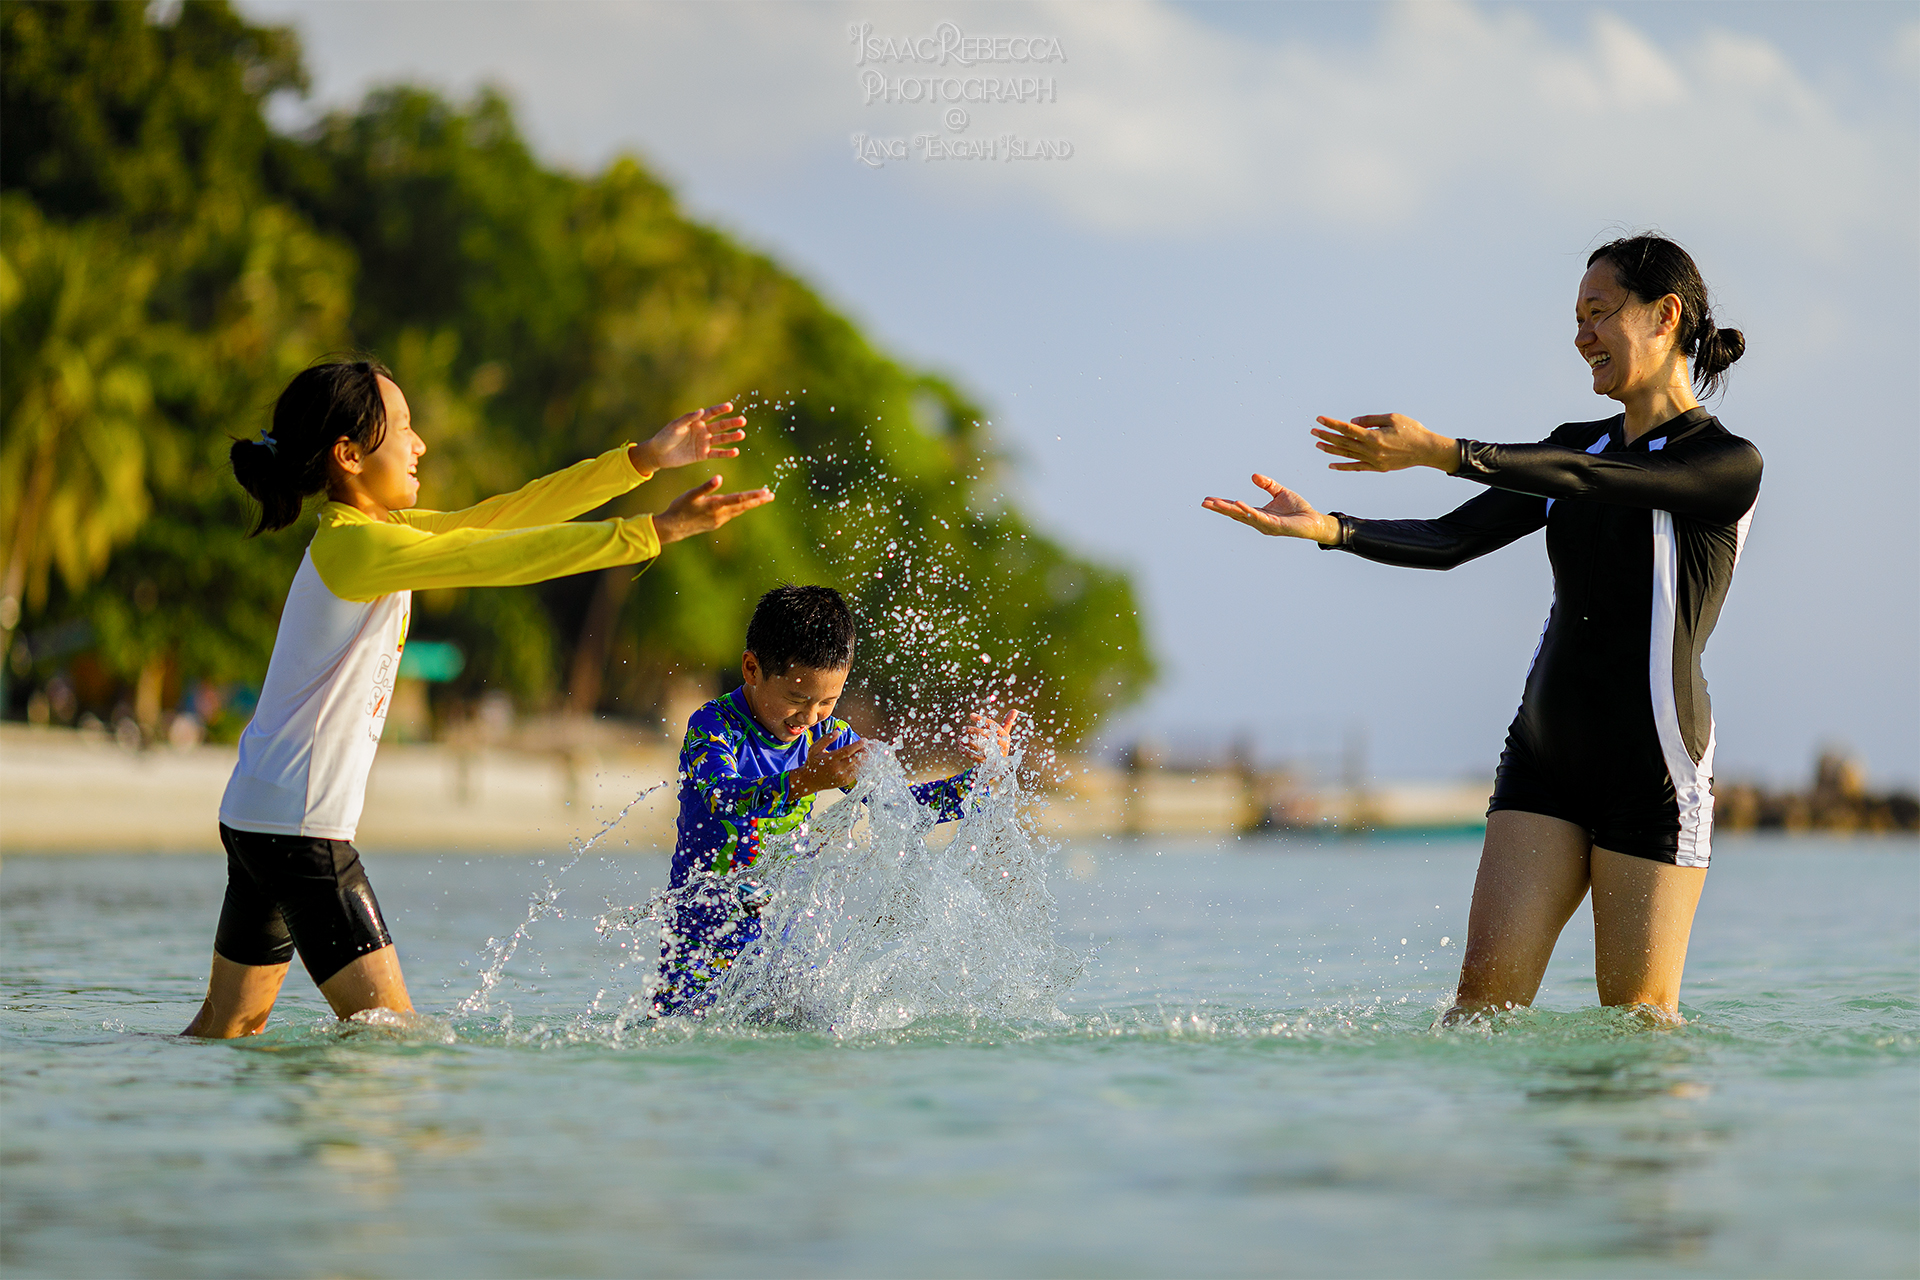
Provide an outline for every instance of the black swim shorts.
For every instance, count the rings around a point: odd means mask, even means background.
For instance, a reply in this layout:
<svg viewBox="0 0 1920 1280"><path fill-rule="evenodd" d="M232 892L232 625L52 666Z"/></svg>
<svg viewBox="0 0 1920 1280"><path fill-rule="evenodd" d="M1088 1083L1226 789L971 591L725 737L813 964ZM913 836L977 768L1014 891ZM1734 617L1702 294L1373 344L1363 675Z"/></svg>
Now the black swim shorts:
<svg viewBox="0 0 1920 1280"><path fill-rule="evenodd" d="M229 879L215 940L215 953L232 962L253 967L287 964L296 950L315 983L324 983L353 960L391 944L391 938L357 853L349 841L235 830L222 824L219 831L228 856Z"/></svg>
<svg viewBox="0 0 1920 1280"><path fill-rule="evenodd" d="M1707 866L1712 798L1707 794L1704 813L1685 813L1656 747L1650 752L1620 748L1612 755L1596 752L1577 767L1542 757L1516 725L1502 754L1488 813L1511 809L1557 818L1585 829L1596 847L1671 865ZM1681 833L1690 818L1699 836L1687 857L1681 857Z"/></svg>

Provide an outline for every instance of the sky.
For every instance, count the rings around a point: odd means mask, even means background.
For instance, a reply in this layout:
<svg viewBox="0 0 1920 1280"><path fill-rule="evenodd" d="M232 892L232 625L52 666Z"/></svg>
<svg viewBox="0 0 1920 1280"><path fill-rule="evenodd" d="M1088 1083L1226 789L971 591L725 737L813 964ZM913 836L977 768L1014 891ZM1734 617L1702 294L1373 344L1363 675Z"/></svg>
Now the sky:
<svg viewBox="0 0 1920 1280"><path fill-rule="evenodd" d="M1657 228L1690 248L1715 294L1717 321L1745 332L1749 349L1712 409L1767 458L1753 530L1707 660L1722 777L1796 784L1827 743L1859 753L1877 785L1920 785L1920 359L1920 7L1903 3L1471 3L645 4L242 0L246 13L299 29L315 83L309 100L275 105L287 127L399 80L466 96L483 82L506 90L543 158L587 173L632 152L672 182L687 207L794 269L900 358L953 376L989 405L1024 509L1077 550L1133 573L1163 673L1148 699L1106 728L1109 745L1144 734L1191 753L1247 737L1264 757L1326 769L1353 742L1378 778L1489 777L1552 594L1539 537L1445 574L1387 568L1259 534L1199 509L1205 495L1253 496L1249 472L1273 474L1321 507L1369 516L1436 516L1472 495L1468 483L1432 472L1329 473L1306 433L1314 414L1407 413L1448 436L1539 440L1560 422L1610 417L1572 347L1574 290L1591 248L1619 233Z"/></svg>

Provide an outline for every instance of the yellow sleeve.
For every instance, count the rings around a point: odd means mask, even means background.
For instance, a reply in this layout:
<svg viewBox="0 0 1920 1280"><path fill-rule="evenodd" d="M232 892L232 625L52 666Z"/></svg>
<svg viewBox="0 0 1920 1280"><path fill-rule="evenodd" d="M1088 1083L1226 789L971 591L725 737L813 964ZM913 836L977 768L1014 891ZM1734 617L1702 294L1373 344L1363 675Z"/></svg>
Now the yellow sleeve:
<svg viewBox="0 0 1920 1280"><path fill-rule="evenodd" d="M336 504L323 509L321 525L309 549L315 569L328 589L344 600L365 602L401 590L527 584L611 566L636 563L658 555L660 547L651 516L590 522L556 523L521 529L457 528L437 534L398 523L382 523L345 511Z"/></svg>
<svg viewBox="0 0 1920 1280"><path fill-rule="evenodd" d="M435 534L463 528L520 529L568 521L627 492L652 476L634 469L628 455L629 444L531 482L513 492L489 498L469 508L451 512L414 509L392 513L403 524Z"/></svg>

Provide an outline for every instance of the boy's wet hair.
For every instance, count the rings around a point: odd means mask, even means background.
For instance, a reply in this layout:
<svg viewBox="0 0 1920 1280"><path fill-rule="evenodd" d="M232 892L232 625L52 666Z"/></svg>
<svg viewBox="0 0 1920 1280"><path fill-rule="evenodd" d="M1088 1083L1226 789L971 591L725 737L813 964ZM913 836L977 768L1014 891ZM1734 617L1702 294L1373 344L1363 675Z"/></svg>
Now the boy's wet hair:
<svg viewBox="0 0 1920 1280"><path fill-rule="evenodd" d="M826 586L788 584L774 589L761 596L747 629L746 646L767 674L782 675L794 664L825 670L850 668L855 649L855 625L853 615L838 591Z"/></svg>

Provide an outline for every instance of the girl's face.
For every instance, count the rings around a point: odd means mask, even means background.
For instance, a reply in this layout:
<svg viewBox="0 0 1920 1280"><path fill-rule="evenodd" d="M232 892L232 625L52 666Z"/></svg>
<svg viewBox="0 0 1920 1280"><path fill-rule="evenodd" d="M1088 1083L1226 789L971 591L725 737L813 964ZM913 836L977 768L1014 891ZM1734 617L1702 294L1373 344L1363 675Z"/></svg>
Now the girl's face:
<svg viewBox="0 0 1920 1280"><path fill-rule="evenodd" d="M1648 303L1637 300L1619 283L1612 263L1602 260L1588 270L1582 280L1576 305L1576 348L1590 367L1593 393L1622 400L1643 388L1667 384L1671 377L1670 363L1676 358L1673 340L1680 316L1680 301L1671 294Z"/></svg>
<svg viewBox="0 0 1920 1280"><path fill-rule="evenodd" d="M349 443L342 466L355 488L387 510L405 510L416 505L419 488L417 464L427 447L411 426L409 406L401 390L389 379L381 377L379 381L385 407L386 430L379 447L365 454Z"/></svg>

